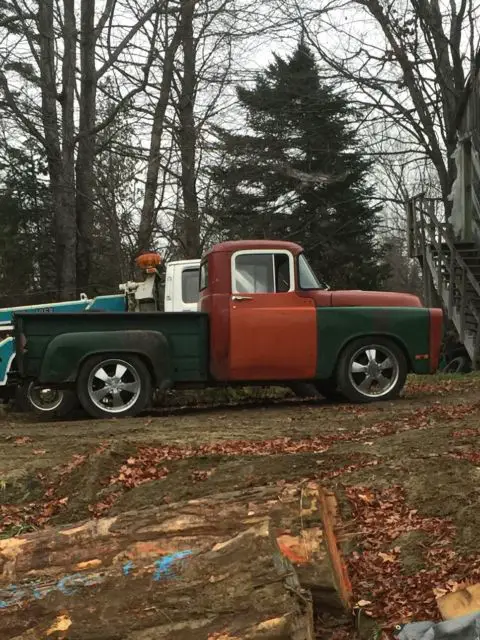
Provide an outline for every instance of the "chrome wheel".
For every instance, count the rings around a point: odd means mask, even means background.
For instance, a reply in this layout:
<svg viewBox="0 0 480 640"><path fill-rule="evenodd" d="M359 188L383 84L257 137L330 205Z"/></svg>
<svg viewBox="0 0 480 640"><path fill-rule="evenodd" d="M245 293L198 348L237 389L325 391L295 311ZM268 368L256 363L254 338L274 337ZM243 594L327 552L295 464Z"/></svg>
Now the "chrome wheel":
<svg viewBox="0 0 480 640"><path fill-rule="evenodd" d="M133 364L119 359L109 359L101 362L91 370L88 378L87 389L90 400L98 409L111 414L124 413L134 406L140 395L142 387L139 373Z"/></svg>
<svg viewBox="0 0 480 640"><path fill-rule="evenodd" d="M367 398L381 398L389 393L396 386L399 379L400 372L400 368L398 360L394 353L387 347L383 345L369 345L358 349L350 360L349 371L349 380L354 389L360 394Z"/></svg>
<svg viewBox="0 0 480 640"><path fill-rule="evenodd" d="M52 389L39 386L35 386L33 382L28 387L27 394L27 398L32 407L39 412L54 412L61 406L64 399L64 392L60 390Z"/></svg>

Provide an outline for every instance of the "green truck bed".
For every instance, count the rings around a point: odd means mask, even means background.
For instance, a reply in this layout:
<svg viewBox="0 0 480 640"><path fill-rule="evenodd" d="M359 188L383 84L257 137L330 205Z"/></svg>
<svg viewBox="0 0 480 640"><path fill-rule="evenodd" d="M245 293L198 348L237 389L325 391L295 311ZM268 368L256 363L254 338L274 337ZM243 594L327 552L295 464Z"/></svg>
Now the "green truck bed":
<svg viewBox="0 0 480 640"><path fill-rule="evenodd" d="M132 346L143 348L154 361L155 352L160 359L163 352L168 365L168 377L173 382L206 381L209 376L209 326L208 315L204 313L174 313L121 313L86 312L81 314L15 314L16 340L25 345L25 351L17 354L19 372L24 377L34 379L47 384L60 383L75 379L78 367L91 352L109 351L109 335L125 331L128 338L122 348L127 353ZM66 339L66 334L77 334L79 339L74 341ZM48 370L42 366L42 362L50 362ZM49 358L43 360L48 351Z"/></svg>

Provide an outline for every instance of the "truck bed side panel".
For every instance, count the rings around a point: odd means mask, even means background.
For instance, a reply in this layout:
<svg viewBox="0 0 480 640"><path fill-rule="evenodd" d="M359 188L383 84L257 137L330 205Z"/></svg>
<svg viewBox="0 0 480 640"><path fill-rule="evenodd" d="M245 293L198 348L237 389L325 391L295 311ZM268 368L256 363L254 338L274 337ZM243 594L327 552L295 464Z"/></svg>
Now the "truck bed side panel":
<svg viewBox="0 0 480 640"><path fill-rule="evenodd" d="M22 333L26 340L26 352L20 355L19 362L20 371L23 376L38 378L43 358L47 347L54 337L68 333L109 332L136 330L161 332L168 341L172 362L172 377L174 381L205 381L208 377L208 315L203 313L102 313L40 315L16 314L17 339L22 341ZM88 336L85 334L85 349L88 348Z"/></svg>

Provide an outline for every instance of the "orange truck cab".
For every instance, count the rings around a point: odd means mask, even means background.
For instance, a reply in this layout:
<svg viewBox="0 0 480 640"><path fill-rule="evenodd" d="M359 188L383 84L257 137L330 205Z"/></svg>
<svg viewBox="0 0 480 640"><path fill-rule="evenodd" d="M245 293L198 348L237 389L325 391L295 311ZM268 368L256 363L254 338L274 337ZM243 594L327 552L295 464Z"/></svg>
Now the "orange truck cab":
<svg viewBox="0 0 480 640"><path fill-rule="evenodd" d="M421 341L420 353L414 353L412 366L425 374L437 370L442 332L442 313L440 309L424 310L419 297L404 293L357 291L331 291L318 280L299 245L289 242L259 240L255 241L233 241L217 244L203 257L200 268L200 310L208 313L210 318L210 371L217 380L291 380L314 379L323 353L331 353L330 344L338 341L340 348L345 346L345 342L365 333L393 338L397 329L409 318L411 336L404 334L404 341L415 341L420 321L424 337L431 336L429 342ZM342 319L337 323L338 313Z"/></svg>

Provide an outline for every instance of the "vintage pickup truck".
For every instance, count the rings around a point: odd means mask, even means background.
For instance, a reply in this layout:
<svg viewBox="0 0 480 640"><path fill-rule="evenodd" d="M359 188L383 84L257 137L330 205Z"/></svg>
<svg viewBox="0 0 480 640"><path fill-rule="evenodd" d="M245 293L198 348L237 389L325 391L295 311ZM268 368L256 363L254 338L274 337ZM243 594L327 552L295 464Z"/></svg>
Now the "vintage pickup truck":
<svg viewBox="0 0 480 640"><path fill-rule="evenodd" d="M18 313L14 318L18 368L23 379L57 388L75 389L82 406L92 417L136 416L150 405L153 389L188 388L222 385L291 385L297 382L312 382L325 397L339 392L352 402L363 402L393 399L402 389L409 371L426 374L435 372L438 366L443 327L442 310L423 308L419 299L412 295L386 292L336 291L325 289L317 279L299 245L287 242L259 240L227 242L215 245L201 260L199 312L189 313L121 313L33 315Z"/></svg>

